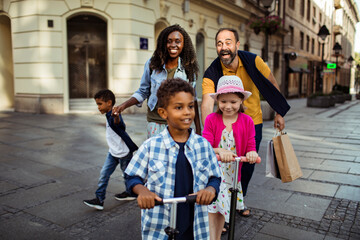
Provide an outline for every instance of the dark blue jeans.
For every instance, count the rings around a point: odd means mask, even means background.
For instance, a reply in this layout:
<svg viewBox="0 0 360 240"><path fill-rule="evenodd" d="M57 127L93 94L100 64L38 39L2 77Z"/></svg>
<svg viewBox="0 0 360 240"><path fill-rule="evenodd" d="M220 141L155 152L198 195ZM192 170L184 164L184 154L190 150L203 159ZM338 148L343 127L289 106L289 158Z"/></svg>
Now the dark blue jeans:
<svg viewBox="0 0 360 240"><path fill-rule="evenodd" d="M114 157L109 153L102 168L99 179L98 184L98 188L95 193L97 198L99 198L100 201L104 201L106 193L106 189L108 185L109 179L111 175L115 170L118 164L120 164L120 167L123 172L125 181L125 183L128 178L128 175L124 172L131 159L133 154L131 153L130 153L126 156L122 158L118 158Z"/></svg>
<svg viewBox="0 0 360 240"><path fill-rule="evenodd" d="M253 174L254 170L256 164L251 164L244 162L241 169L241 184L244 198L246 196L248 185L250 181ZM255 128L256 136L255 134L256 146L256 151L259 152L260 143L262 139L262 132L263 124L258 124L254 126L256 127Z"/></svg>

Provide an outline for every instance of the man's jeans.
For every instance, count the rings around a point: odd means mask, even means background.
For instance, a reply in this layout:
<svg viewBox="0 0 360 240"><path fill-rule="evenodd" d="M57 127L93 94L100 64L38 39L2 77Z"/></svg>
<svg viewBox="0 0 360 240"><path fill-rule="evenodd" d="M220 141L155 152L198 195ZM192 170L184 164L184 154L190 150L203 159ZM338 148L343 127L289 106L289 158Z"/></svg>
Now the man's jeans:
<svg viewBox="0 0 360 240"><path fill-rule="evenodd" d="M241 182L243 194L244 198L246 196L248 185L253 174L255 166L255 164L250 164L246 162L244 162L241 169ZM256 136L255 134L256 147L256 151L259 152L259 149L260 143L262 139L262 132L263 124L257 124L256 126L255 124L255 128Z"/></svg>
<svg viewBox="0 0 360 240"><path fill-rule="evenodd" d="M128 179L128 175L124 173L125 170L131 159L133 154L131 153L130 153L126 156L122 158L119 158L113 157L109 152L107 157L100 173L100 177L98 183L98 188L95 193L97 198L102 202L105 198L106 193L106 189L108 185L109 179L111 175L115 170L118 164L120 164L120 167L123 172L125 181Z"/></svg>

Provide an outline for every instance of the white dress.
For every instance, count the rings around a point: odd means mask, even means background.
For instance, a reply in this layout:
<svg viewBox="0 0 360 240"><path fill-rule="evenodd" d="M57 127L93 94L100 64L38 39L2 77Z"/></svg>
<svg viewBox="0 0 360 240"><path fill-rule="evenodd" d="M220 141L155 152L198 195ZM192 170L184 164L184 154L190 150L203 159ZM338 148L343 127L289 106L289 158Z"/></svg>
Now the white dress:
<svg viewBox="0 0 360 240"><path fill-rule="evenodd" d="M208 208L210 213L221 213L225 218L225 222L229 223L230 210L231 198L231 193L229 189L233 186L233 181L238 179L235 179L235 166L236 166L235 162L229 163L223 163L219 161L219 165L221 169L222 175L221 180L220 189L217 200L211 204ZM225 128L222 133L221 140L219 144L219 148L223 148L231 151L236 154L235 141L233 135L233 131L228 132ZM243 196L241 185L240 181L238 184L237 204L236 209L240 210L244 209Z"/></svg>

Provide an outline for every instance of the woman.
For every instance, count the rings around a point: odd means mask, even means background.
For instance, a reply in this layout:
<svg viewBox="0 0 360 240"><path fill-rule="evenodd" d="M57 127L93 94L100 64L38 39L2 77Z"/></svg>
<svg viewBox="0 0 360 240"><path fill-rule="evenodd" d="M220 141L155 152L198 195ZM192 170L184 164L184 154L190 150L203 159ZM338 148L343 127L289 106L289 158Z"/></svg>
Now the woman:
<svg viewBox="0 0 360 240"><path fill-rule="evenodd" d="M164 80L172 78L180 78L191 83L195 89L195 85L198 71L198 64L196 58L195 51L191 39L184 29L178 25L173 25L164 29L160 34L157 41L157 46L151 58L145 63L144 72L141 80L139 89L126 101L113 109L113 114L121 113L123 111L127 108L136 104L137 106L141 107L143 101L147 99L148 110L147 111L147 119L148 123L147 130L147 136L148 138L157 134L163 130L166 126L166 121L160 117L157 111L157 99L156 94L160 85ZM197 111L195 118L196 131L198 134L201 132L197 104L196 102L195 110Z"/></svg>

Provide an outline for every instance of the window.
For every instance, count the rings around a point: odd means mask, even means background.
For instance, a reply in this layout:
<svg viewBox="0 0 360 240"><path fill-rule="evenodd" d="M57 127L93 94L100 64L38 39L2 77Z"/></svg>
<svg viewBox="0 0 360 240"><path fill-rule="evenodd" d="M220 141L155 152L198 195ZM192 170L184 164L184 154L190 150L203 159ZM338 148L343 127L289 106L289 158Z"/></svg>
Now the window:
<svg viewBox="0 0 360 240"><path fill-rule="evenodd" d="M311 7L311 0L308 0L307 3L307 20L310 21L310 17Z"/></svg>
<svg viewBox="0 0 360 240"><path fill-rule="evenodd" d="M310 37L308 36L306 36L306 51L309 52L310 50Z"/></svg>
<svg viewBox="0 0 360 240"><path fill-rule="evenodd" d="M312 38L311 43L311 53L314 54L315 50L315 40L316 39Z"/></svg>
<svg viewBox="0 0 360 240"><path fill-rule="evenodd" d="M316 18L316 8L317 7L313 6L313 17Z"/></svg>
<svg viewBox="0 0 360 240"><path fill-rule="evenodd" d="M246 42L246 44L244 44L244 51L249 51L249 46Z"/></svg>
<svg viewBox="0 0 360 240"><path fill-rule="evenodd" d="M300 32L300 49L303 50L304 50L304 33L302 32Z"/></svg>
<svg viewBox="0 0 360 240"><path fill-rule="evenodd" d="M275 53L274 51L274 56L273 63L274 69L278 69L280 66L280 53L276 51Z"/></svg>
<svg viewBox="0 0 360 240"><path fill-rule="evenodd" d="M319 12L319 22L321 25L322 19L322 13Z"/></svg>
<svg viewBox="0 0 360 240"><path fill-rule="evenodd" d="M290 44L292 46L294 46L294 28L291 26L289 26L290 41L289 45Z"/></svg>
<svg viewBox="0 0 360 240"><path fill-rule="evenodd" d="M304 17L305 15L305 0L301 0L300 11L301 16Z"/></svg>
<svg viewBox="0 0 360 240"><path fill-rule="evenodd" d="M295 0L289 0L289 8L294 9L295 7Z"/></svg>
<svg viewBox="0 0 360 240"><path fill-rule="evenodd" d="M318 56L320 56L320 55L321 51L320 53L321 49L321 44L322 43L318 42Z"/></svg>

